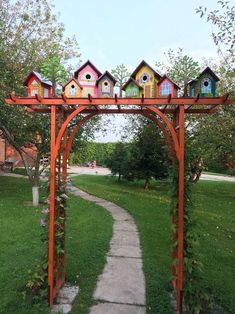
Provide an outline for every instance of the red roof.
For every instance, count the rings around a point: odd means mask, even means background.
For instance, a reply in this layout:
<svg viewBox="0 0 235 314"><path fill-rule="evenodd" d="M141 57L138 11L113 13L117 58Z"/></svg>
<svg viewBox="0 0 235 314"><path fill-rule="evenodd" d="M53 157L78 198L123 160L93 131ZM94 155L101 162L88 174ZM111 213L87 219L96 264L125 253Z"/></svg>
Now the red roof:
<svg viewBox="0 0 235 314"><path fill-rule="evenodd" d="M83 88L75 78L72 78L68 80L63 86L63 92L65 88L71 81L75 81L78 86L82 89L83 89Z"/></svg>
<svg viewBox="0 0 235 314"><path fill-rule="evenodd" d="M180 87L166 75L162 75L164 76L159 80L160 81L156 84L159 85L166 79L170 81L176 88L180 89Z"/></svg>
<svg viewBox="0 0 235 314"><path fill-rule="evenodd" d="M85 67L88 65L89 65L95 70L98 75L99 78L102 74L88 59L83 65L74 72L74 76L77 78L78 77L78 73Z"/></svg>
<svg viewBox="0 0 235 314"><path fill-rule="evenodd" d="M137 67L131 75L132 78L135 78L136 74L137 74L141 67L146 66L152 70L154 74L154 75L157 79L161 79L161 75L151 67L148 63L143 60Z"/></svg>
<svg viewBox="0 0 235 314"><path fill-rule="evenodd" d="M122 90L126 90L125 89L129 84L129 83L133 82L139 89L143 89L143 87L139 85L139 83L131 77L130 77L128 81L121 87Z"/></svg>

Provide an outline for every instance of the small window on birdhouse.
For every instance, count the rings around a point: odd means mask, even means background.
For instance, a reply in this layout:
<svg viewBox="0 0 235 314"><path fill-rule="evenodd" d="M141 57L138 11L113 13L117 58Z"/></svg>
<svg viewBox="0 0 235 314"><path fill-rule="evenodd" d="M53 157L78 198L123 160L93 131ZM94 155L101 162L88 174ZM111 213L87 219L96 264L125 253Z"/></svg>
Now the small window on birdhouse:
<svg viewBox="0 0 235 314"><path fill-rule="evenodd" d="M36 89L32 89L31 92L31 96L35 96L37 94L37 90Z"/></svg>
<svg viewBox="0 0 235 314"><path fill-rule="evenodd" d="M167 82L163 82L160 87L160 95L162 96L171 94L170 93L170 87L171 87L169 82L165 81Z"/></svg>
<svg viewBox="0 0 235 314"><path fill-rule="evenodd" d="M106 80L103 84L103 92L109 92L110 91L110 87L108 82Z"/></svg>
<svg viewBox="0 0 235 314"><path fill-rule="evenodd" d="M76 87L73 83L71 86L70 84L69 91L69 95L71 96L75 96L76 94Z"/></svg>
<svg viewBox="0 0 235 314"><path fill-rule="evenodd" d="M211 80L208 78L206 78L202 80L201 83L201 93L211 93Z"/></svg>
<svg viewBox="0 0 235 314"><path fill-rule="evenodd" d="M132 96L136 96L137 94L137 90L138 89L134 88L132 90Z"/></svg>
<svg viewBox="0 0 235 314"><path fill-rule="evenodd" d="M191 96L194 97L195 95L195 88L192 88L191 91Z"/></svg>
<svg viewBox="0 0 235 314"><path fill-rule="evenodd" d="M44 97L48 97L48 93L49 95L48 90L49 89L44 88L43 95L44 93Z"/></svg>
<svg viewBox="0 0 235 314"><path fill-rule="evenodd" d="M126 96L130 96L131 94L131 90L129 89L127 89L126 94Z"/></svg>
<svg viewBox="0 0 235 314"><path fill-rule="evenodd" d="M37 81L35 80L33 80L31 84L32 85L37 85Z"/></svg>
<svg viewBox="0 0 235 314"><path fill-rule="evenodd" d="M140 78L140 83L147 83L149 80L149 75L147 73L143 73Z"/></svg>

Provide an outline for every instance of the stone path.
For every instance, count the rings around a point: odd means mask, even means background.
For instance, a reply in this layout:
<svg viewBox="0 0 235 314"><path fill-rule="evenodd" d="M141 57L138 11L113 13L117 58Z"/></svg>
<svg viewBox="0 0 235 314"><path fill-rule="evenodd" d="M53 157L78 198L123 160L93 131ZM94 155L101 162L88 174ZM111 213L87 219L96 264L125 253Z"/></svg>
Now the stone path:
<svg viewBox="0 0 235 314"><path fill-rule="evenodd" d="M102 273L98 279L96 288L94 292L93 297L97 304L90 309L90 314L146 314L145 285L145 280L142 268L142 261L138 230L132 217L122 208L110 202L88 194L74 187L69 187L70 191L74 194L86 200L91 201L107 209L111 214L113 218L113 236L110 243L110 249L106 257L107 262Z"/></svg>

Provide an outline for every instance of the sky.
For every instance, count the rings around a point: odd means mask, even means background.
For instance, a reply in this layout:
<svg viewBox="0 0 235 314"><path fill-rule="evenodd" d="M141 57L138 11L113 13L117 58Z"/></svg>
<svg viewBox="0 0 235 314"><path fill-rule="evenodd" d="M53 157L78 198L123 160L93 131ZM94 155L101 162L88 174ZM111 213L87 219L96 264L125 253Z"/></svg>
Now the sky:
<svg viewBox="0 0 235 314"><path fill-rule="evenodd" d="M199 61L203 58L217 57L216 48L211 37L211 34L213 29L210 23L206 22L206 18L201 18L196 14L195 9L201 5L207 7L209 11L218 7L216 0L121 0L54 0L55 12L60 12L60 21L65 24L66 34L68 36L76 35L80 48L81 58L84 63L88 59L102 72L113 69L118 65L123 63L132 72L143 59L154 67L157 61L166 61L164 54L168 49L184 48L185 53ZM97 140L102 141L116 140L118 137L111 135L118 127L122 120L115 117L114 122L114 127L105 138L101 134L97 134Z"/></svg>

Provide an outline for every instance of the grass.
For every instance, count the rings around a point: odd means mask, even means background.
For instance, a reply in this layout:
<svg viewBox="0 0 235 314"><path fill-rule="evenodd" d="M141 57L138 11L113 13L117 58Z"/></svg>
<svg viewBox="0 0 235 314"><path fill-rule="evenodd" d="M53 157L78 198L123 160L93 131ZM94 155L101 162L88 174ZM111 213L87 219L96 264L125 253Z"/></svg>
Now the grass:
<svg viewBox="0 0 235 314"><path fill-rule="evenodd" d="M5 314L45 314L50 313L46 301L36 305L29 304L24 298L25 285L30 278L29 270L34 271L41 255L44 249L40 241L40 233L39 220L41 216L41 208L36 209L31 206L31 189L27 179L22 178L4 177L0 177L0 228L1 232L0 245L1 249L0 260L1 269L0 276L0 313ZM67 229L66 233L67 237L66 274L67 281L79 285L80 289L79 296L75 302L73 313L87 313L89 305L92 303L92 292L96 283L97 277L102 271L105 261L104 257L109 246L109 242L112 232L112 220L109 214L103 208L70 195L68 212Z"/></svg>
<svg viewBox="0 0 235 314"><path fill-rule="evenodd" d="M132 214L138 226L143 254L144 270L146 279L147 301L147 305L148 313L171 313L169 297L170 262L170 248L171 244L170 237L169 192L168 194L169 186L167 182L155 183L150 191L145 191L140 183L118 183L115 178L110 177L92 176L87 176L83 175L73 179L75 184L82 189L99 196L112 201L126 209ZM234 213L235 203L235 184L228 182L201 181L193 187L194 208L196 217L198 222L197 228L200 235L200 258L204 265L202 284L209 289L215 298L217 304L222 305L226 313L234 313L235 305L235 245L234 241L235 231L235 217Z"/></svg>

